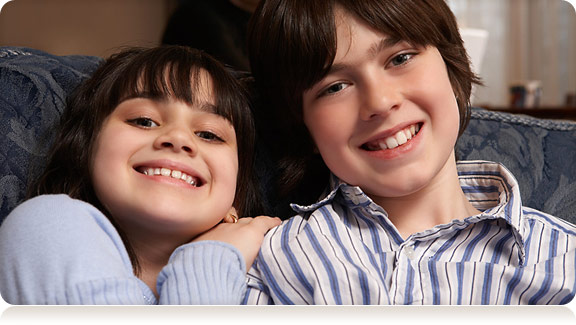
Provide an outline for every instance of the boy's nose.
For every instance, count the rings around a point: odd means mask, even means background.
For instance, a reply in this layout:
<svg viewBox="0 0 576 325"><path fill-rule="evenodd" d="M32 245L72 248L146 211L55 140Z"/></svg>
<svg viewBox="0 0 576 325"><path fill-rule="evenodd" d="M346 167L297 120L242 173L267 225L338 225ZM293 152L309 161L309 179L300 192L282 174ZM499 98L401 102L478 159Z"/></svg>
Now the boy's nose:
<svg viewBox="0 0 576 325"><path fill-rule="evenodd" d="M153 146L157 149L167 149L171 150L175 152L179 152L183 151L189 154L195 154L197 150L197 146L194 139L194 135L189 129L173 127L167 130L158 136Z"/></svg>
<svg viewBox="0 0 576 325"><path fill-rule="evenodd" d="M401 93L396 85L389 83L375 80L365 86L365 95L362 100L362 105L360 110L361 118L366 121L377 117L385 117L393 110L398 108L402 100L402 96Z"/></svg>

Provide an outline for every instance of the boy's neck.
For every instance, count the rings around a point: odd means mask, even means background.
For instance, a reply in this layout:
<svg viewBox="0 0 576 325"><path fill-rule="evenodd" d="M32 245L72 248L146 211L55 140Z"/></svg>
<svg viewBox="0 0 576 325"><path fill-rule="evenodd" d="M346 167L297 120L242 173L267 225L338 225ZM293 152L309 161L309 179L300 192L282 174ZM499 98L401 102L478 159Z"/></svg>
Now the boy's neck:
<svg viewBox="0 0 576 325"><path fill-rule="evenodd" d="M480 213L481 212L474 208L465 195L460 186L455 159L450 159L446 165L442 170L429 185L417 192L405 197L397 198L382 198L377 201L388 214L389 218L404 239L413 234L429 229L441 224L446 224L455 219L463 219Z"/></svg>

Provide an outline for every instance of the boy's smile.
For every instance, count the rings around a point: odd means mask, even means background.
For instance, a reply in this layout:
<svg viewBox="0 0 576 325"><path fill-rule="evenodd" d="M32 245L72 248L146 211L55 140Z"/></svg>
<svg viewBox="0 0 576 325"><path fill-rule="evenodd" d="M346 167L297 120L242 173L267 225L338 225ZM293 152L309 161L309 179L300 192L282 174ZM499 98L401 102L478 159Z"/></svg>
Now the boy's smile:
<svg viewBox="0 0 576 325"><path fill-rule="evenodd" d="M217 224L226 214L232 206L235 196L238 165L236 134L229 121L213 112L214 99L211 90L211 80L205 75L194 105L172 100L169 96L165 99L152 99L144 97L130 98L120 103L104 123L97 140L93 155L92 177L96 194L101 202L130 237L150 238L155 235L164 234L187 241Z"/></svg>
<svg viewBox="0 0 576 325"><path fill-rule="evenodd" d="M376 151L396 148L405 144L415 136L419 132L421 125L417 123L404 128L397 132L391 132L394 134L390 136L380 135L376 137L377 139L373 141L370 141L363 145L362 148L369 151Z"/></svg>
<svg viewBox="0 0 576 325"><path fill-rule="evenodd" d="M374 30L337 7L337 53L328 74L303 94L303 109L304 121L325 163L334 174L349 184L359 186L374 200L381 205L384 198L409 196L433 184L446 171L453 171L445 166L450 163L459 128L459 114L456 100L444 61L436 48L416 46L403 41L394 40Z"/></svg>
<svg viewBox="0 0 576 325"><path fill-rule="evenodd" d="M419 133L422 126L422 123L408 123L409 125L405 127L401 126L394 129L382 132L373 137L374 140L370 140L363 144L360 148L369 152L369 154L382 159L391 159L400 155L404 152L408 151L415 145L418 140L416 137Z"/></svg>

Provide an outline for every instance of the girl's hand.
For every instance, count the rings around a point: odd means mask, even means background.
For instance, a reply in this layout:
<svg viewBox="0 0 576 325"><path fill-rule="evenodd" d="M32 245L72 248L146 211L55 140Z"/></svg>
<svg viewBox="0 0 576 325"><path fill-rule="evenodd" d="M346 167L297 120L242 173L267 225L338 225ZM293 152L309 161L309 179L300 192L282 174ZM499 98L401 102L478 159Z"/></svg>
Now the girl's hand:
<svg viewBox="0 0 576 325"><path fill-rule="evenodd" d="M258 253L264 237L267 231L281 224L281 220L276 217L259 216L254 218L249 217L245 217L238 219L234 217L227 216L224 223L219 224L196 238L192 242L207 240L212 240L219 241L231 244L239 250L244 257L246 263L247 271L251 267Z"/></svg>

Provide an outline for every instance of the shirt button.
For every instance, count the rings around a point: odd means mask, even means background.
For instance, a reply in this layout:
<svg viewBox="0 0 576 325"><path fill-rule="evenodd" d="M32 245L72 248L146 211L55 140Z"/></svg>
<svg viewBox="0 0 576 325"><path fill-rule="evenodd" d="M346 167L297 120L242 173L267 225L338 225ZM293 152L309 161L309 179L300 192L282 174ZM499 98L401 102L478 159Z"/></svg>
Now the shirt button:
<svg viewBox="0 0 576 325"><path fill-rule="evenodd" d="M405 255L411 260L415 258L416 254L412 246L406 246L404 250Z"/></svg>

